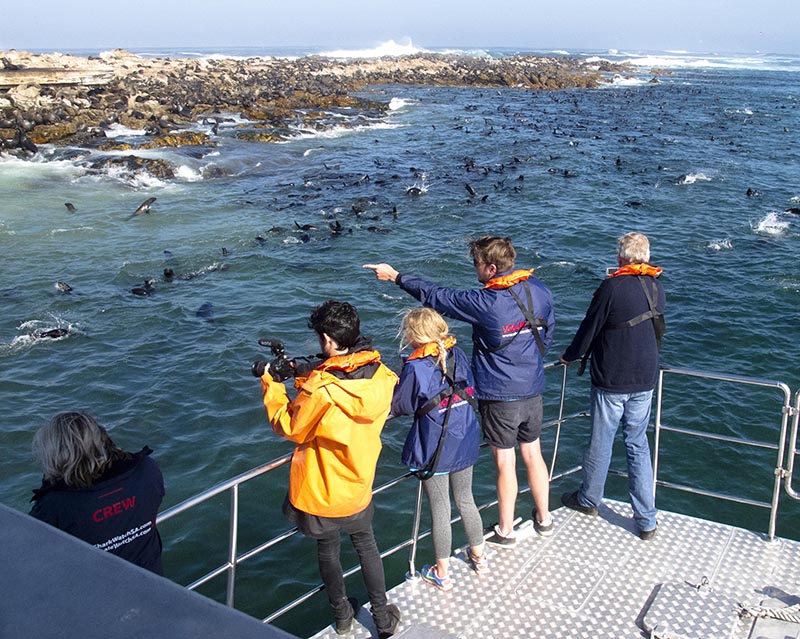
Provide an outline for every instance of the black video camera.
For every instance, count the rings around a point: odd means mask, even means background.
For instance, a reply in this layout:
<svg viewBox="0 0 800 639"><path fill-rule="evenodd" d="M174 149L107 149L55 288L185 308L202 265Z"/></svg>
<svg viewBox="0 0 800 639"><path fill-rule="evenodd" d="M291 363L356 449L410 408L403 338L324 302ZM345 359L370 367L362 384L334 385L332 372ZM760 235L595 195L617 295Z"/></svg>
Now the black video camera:
<svg viewBox="0 0 800 639"><path fill-rule="evenodd" d="M306 375L324 360L324 356L288 358L282 341L275 339L258 339L259 346L269 347L274 358L271 362L256 360L251 367L252 376L259 378L267 371L275 381L282 382L297 375Z"/></svg>

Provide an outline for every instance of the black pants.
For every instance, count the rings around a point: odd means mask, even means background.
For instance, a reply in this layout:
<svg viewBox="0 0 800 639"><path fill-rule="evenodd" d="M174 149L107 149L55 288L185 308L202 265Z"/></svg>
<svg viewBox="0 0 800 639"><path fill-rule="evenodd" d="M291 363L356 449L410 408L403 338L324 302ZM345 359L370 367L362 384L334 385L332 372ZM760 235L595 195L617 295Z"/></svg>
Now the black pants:
<svg viewBox="0 0 800 639"><path fill-rule="evenodd" d="M372 524L374 509L372 502L361 512L346 517L334 518L311 515L295 508L287 497L283 505L284 515L306 536L317 540L319 571L336 619L346 619L351 613L347 597L340 557L341 541L341 532L348 534L359 557L362 574L370 600L372 615L379 630L390 627L392 622L386 608L387 604L385 578L382 561L375 539Z"/></svg>
<svg viewBox="0 0 800 639"><path fill-rule="evenodd" d="M387 604L385 578L382 561L376 543L370 520L363 529L356 531L347 531L359 558L362 575L368 594L374 619L378 628L386 627L390 623L386 608ZM319 567L320 575L325 586L335 617L339 619L348 617L350 613L340 558L340 533L337 531L317 540Z"/></svg>

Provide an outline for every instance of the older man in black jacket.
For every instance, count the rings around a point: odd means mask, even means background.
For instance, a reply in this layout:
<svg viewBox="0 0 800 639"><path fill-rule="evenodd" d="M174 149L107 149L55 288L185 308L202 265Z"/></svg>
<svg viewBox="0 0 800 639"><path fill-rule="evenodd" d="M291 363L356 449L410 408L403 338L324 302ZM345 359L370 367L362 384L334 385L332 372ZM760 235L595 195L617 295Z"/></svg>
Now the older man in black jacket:
<svg viewBox="0 0 800 639"><path fill-rule="evenodd" d="M563 363L591 356L591 405L592 427L591 440L584 456L582 484L578 490L561 496L563 504L584 514L597 515L611 459L614 438L621 421L626 449L630 495L635 521L642 539L651 539L656 533L656 510L654 500L652 463L646 432L649 421L653 391L657 381L660 339L664 331L665 294L662 284L656 279L663 269L649 265L650 254L648 238L640 233L629 233L618 239L618 269L601 283L572 342L561 357Z"/></svg>

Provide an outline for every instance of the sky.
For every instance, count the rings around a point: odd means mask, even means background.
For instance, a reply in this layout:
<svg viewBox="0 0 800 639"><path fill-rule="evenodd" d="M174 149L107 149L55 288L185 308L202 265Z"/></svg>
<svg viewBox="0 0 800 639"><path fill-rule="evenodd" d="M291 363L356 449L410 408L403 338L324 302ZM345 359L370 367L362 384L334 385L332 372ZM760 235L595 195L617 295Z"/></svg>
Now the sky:
<svg viewBox="0 0 800 639"><path fill-rule="evenodd" d="M418 48L477 48L504 47L534 49L649 51L671 50L729 53L799 53L800 0L527 0L281 0L122 0L15 0L0 0L0 49L56 51L106 49L259 47L314 46L333 49L358 49L374 47L386 41L411 42Z"/></svg>

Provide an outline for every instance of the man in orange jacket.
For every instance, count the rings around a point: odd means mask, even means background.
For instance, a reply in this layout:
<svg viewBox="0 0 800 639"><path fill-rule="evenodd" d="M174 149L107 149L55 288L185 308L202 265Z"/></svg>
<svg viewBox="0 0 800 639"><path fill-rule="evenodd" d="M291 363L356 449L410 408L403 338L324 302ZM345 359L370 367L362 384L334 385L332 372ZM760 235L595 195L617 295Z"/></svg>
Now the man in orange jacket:
<svg viewBox="0 0 800 639"><path fill-rule="evenodd" d="M372 528L372 487L381 446L380 435L389 412L397 376L380 362L380 354L371 348L369 340L360 336L360 320L355 308L348 303L329 300L312 311L308 324L317 334L325 360L305 377L295 376L296 398L290 403L282 382L291 375L270 365L261 377L263 396L268 418L275 433L297 444L292 457L288 495L283 507L284 514L305 535L317 540L319 568L334 613L336 633L343 634L351 630L358 602L347 598L340 558L340 530L348 534L358 554L379 638L387 638L396 631L400 618L398 607L387 603L384 571Z"/></svg>

